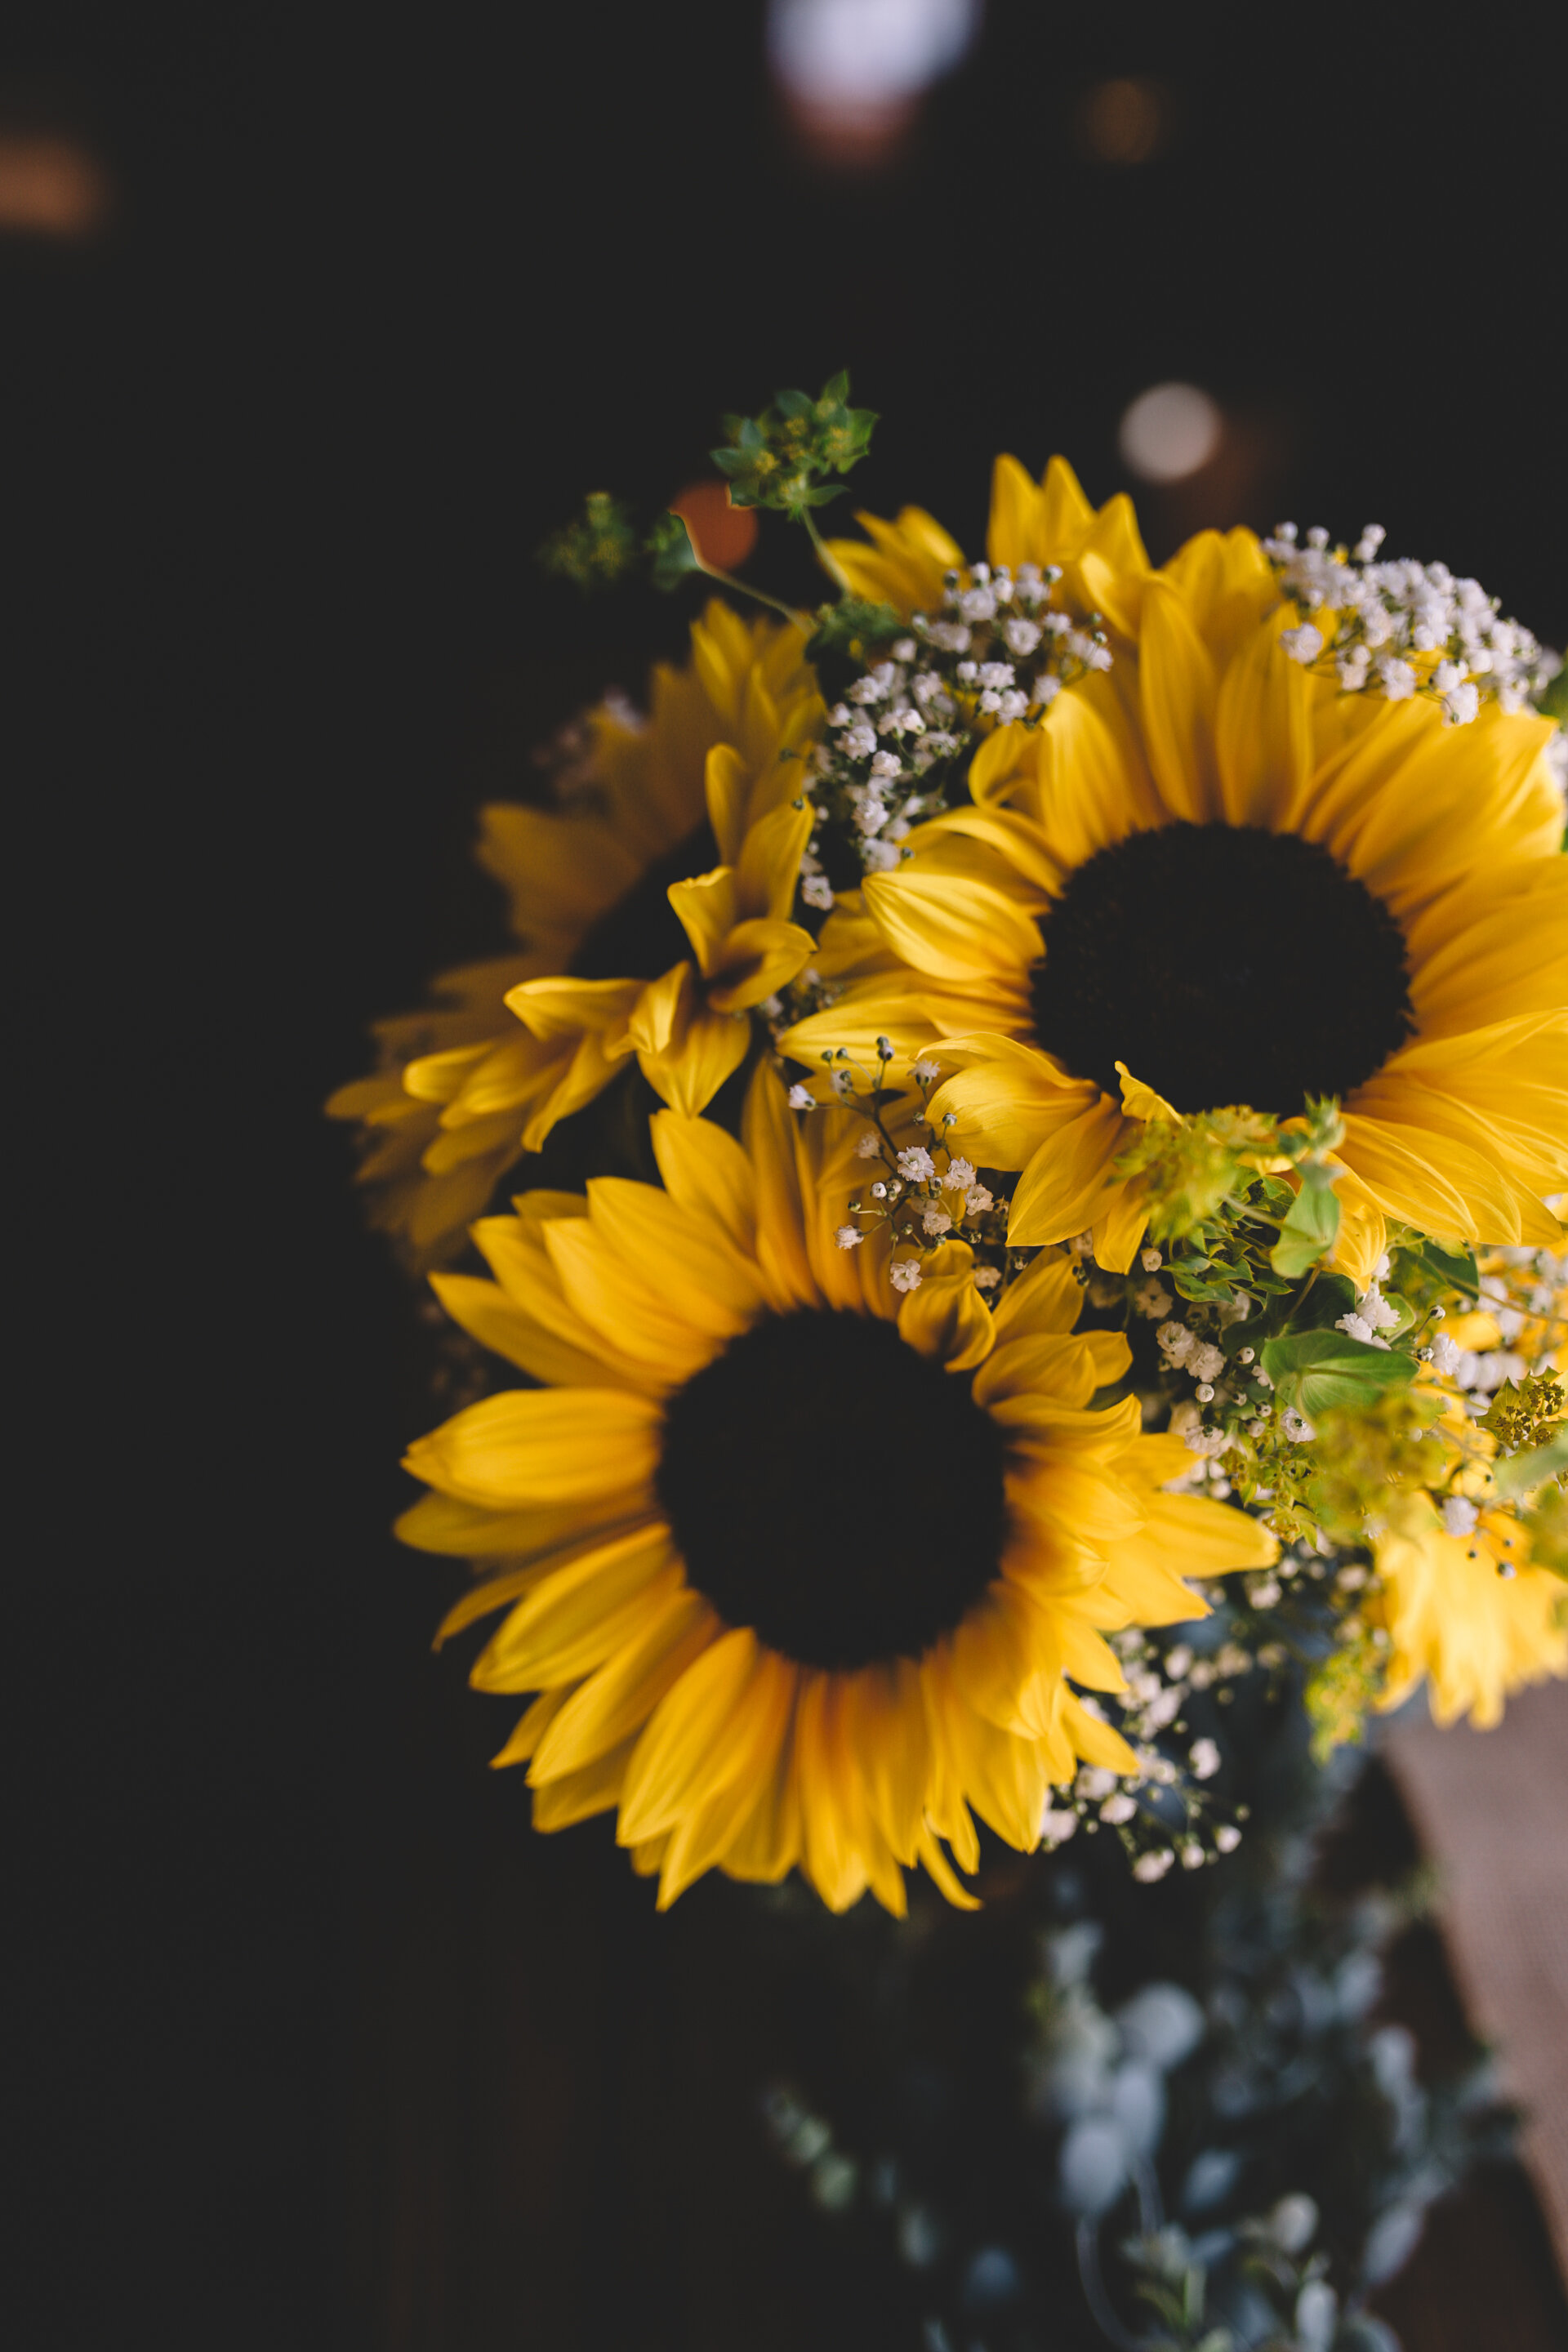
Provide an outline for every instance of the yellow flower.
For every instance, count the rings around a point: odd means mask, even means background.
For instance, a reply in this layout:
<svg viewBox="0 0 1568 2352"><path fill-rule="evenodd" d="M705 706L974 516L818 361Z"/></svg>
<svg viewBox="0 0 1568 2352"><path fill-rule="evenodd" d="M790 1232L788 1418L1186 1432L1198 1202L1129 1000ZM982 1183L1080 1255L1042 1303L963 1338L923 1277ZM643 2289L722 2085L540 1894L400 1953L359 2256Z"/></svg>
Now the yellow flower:
<svg viewBox="0 0 1568 2352"><path fill-rule="evenodd" d="M1065 460L1054 457L1037 486L1016 458L1004 454L994 463L986 552L989 564L1016 571L1026 562L1062 571L1059 601L1083 614L1098 610L1122 635L1135 635L1148 565L1131 500L1121 493L1095 512ZM957 543L925 509L906 506L892 523L861 511L855 516L874 543L834 539L827 545L856 594L891 604L906 614L920 611L933 614L942 609L946 572L965 567Z"/></svg>
<svg viewBox="0 0 1568 2352"><path fill-rule="evenodd" d="M856 1181L860 1120L837 1110L797 1120L765 1066L751 1084L740 1143L713 1122L660 1111L651 1124L664 1190L616 1178L591 1181L586 1197L533 1192L474 1233L496 1279L435 1277L445 1307L472 1334L544 1385L491 1395L413 1446L407 1465L433 1489L399 1524L407 1542L476 1560L485 1578L447 1620L447 1632L504 1606L510 1612L472 1672L481 1690L537 1695L496 1763L528 1762L537 1826L550 1830L612 1808L638 1869L658 1873L663 1905L710 1867L771 1883L798 1865L837 1910L870 1890L901 1913L904 1868L921 1861L953 1901L966 1902L941 1840L965 1871L979 1862L973 1811L1019 1849L1037 1845L1049 1784L1071 1778L1079 1758L1130 1773L1134 1755L1068 1685L1119 1691L1123 1679L1104 1632L1203 1613L1184 1579L1268 1561L1274 1540L1237 1508L1161 1491L1191 1460L1176 1439L1142 1435L1135 1399L1097 1412L1089 1402L1130 1360L1120 1335L1073 1332L1081 1296L1066 1255L1041 1256L990 1311L960 1243L932 1252L915 1287L882 1235L846 1248L836 1236Z"/></svg>
<svg viewBox="0 0 1568 2352"><path fill-rule="evenodd" d="M689 668L656 667L646 726L601 709L590 718L591 755L568 800L552 809L502 803L483 811L479 860L509 893L511 925L527 953L453 971L435 983L441 1007L378 1024L384 1071L339 1089L327 1105L331 1116L363 1121L369 1147L359 1174L371 1190L377 1223L403 1235L418 1254L438 1253L489 1201L500 1175L602 1090L634 1055L665 1100L697 1112L745 1055L751 1030L745 1012L794 976L812 951L811 937L787 920L811 813L795 807L805 781L796 749L820 724L820 704L798 629L743 620L716 601L694 626Z"/></svg>
<svg viewBox="0 0 1568 2352"><path fill-rule="evenodd" d="M1009 1238L1041 1244L1092 1229L1100 1263L1126 1270L1145 1223L1138 1187L1111 1175L1141 1121L1235 1105L1294 1117L1310 1093L1342 1098L1341 1265L1366 1279L1396 1218L1439 1238L1548 1243L1560 1230L1541 1202L1568 1179L1568 864L1558 853L1562 814L1543 755L1551 723L1488 705L1473 725L1448 727L1434 701L1342 694L1287 656L1279 634L1289 617L1255 537L1204 532L1142 586L1136 645L1059 695L1038 729L999 728L972 761L973 802L918 829L899 870L868 877L858 903L828 922L816 963L847 984L840 1000L795 1026L784 1045L807 1063L840 1045L868 1059L881 1033L907 1057L935 1047L947 1077L932 1104L968 1158L1019 1175Z"/></svg>
<svg viewBox="0 0 1568 2352"><path fill-rule="evenodd" d="M1384 1708L1396 1707L1426 1677L1434 1717L1444 1726L1467 1714L1477 1727L1491 1727L1500 1719L1505 1697L1526 1685L1568 1673L1568 1589L1560 1577L1528 1564L1528 1535L1515 1519L1510 1522L1513 1558L1524 1560L1515 1574L1500 1575L1480 1527L1468 1538L1447 1534L1431 1505L1422 1497L1374 1544L1374 1558L1383 1590L1367 1612L1385 1628L1390 1643Z"/></svg>

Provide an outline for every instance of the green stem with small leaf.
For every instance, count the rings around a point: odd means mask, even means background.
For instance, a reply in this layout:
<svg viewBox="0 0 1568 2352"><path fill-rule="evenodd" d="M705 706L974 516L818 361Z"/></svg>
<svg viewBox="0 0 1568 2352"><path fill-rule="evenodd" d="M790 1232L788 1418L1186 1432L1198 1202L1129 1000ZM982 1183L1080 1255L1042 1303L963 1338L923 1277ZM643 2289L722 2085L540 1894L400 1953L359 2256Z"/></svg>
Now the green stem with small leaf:
<svg viewBox="0 0 1568 2352"><path fill-rule="evenodd" d="M819 533L809 508L800 509L800 518L804 522L820 566L839 591L846 593L852 593L852 583Z"/></svg>

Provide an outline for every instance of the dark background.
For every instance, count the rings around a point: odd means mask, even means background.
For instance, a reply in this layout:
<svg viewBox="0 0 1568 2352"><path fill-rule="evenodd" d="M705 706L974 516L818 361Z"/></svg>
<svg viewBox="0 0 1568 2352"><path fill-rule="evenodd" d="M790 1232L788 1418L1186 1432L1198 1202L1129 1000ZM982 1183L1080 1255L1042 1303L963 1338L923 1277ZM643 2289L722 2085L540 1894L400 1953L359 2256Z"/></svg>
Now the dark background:
<svg viewBox="0 0 1568 2352"><path fill-rule="evenodd" d="M981 43L880 170L835 168L802 146L770 85L752 0L641 9L584 0L504 13L63 8L4 45L0 117L83 142L110 194L92 234L0 241L15 964L10 1049L16 1454L6 1706L17 1985L6 2039L22 2083L28 2345L156 2337L166 2345L669 2346L787 2341L789 2237L701 2231L763 2160L719 2126L750 2032L743 1997L701 1977L700 1892L661 1930L600 1823L531 1843L521 1790L484 1774L497 1725L427 1643L445 1588L389 1539L400 1444L430 1420L428 1341L350 1194L348 1142L317 1116L329 1087L363 1066L365 1021L413 1001L432 967L500 944L497 912L465 865L475 804L522 784L529 746L606 677L636 689L648 651L676 643L686 609L627 593L590 609L542 580L531 551L592 485L658 501L701 474L716 414L845 365L884 421L855 492L877 510L923 502L978 551L992 453L1068 454L1096 500L1121 486L1114 426L1131 395L1171 376L1204 384L1231 423L1223 459L1183 490L1140 497L1155 556L1202 520L1387 525L1390 551L1444 556L1558 646L1568 635L1561 359L1563 36L1549 10L1066 7L994 0ZM1119 167L1086 146L1085 95L1119 74L1153 79L1165 128L1150 161ZM626 2100L686 2116L662 2224L616 2155Z"/></svg>

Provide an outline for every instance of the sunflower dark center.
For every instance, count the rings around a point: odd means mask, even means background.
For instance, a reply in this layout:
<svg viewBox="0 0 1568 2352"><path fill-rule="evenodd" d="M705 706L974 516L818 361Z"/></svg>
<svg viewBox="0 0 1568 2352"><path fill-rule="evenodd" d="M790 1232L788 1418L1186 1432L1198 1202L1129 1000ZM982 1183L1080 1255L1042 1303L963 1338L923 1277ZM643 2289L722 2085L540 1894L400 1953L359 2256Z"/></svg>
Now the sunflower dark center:
<svg viewBox="0 0 1568 2352"><path fill-rule="evenodd" d="M657 1487L691 1580L731 1625L750 1626L771 1646L805 1665L848 1669L893 1655L917 1656L959 1622L998 1572L1005 1526L1003 1433L973 1400L969 1378L947 1373L901 1341L893 1325L838 1310L804 1310L762 1319L682 1387L669 1402Z"/></svg>
<svg viewBox="0 0 1568 2352"><path fill-rule="evenodd" d="M707 873L721 862L716 839L707 820L650 865L629 891L590 927L571 963L572 976L585 979L655 979L692 953L690 943L667 896L669 885Z"/></svg>
<svg viewBox="0 0 1568 2352"><path fill-rule="evenodd" d="M1298 1113L1307 1094L1344 1096L1373 1076L1413 1028L1404 936L1388 908L1317 843L1258 828L1182 823L1132 835L1077 867L1041 927L1046 953L1030 976L1037 1040L1074 1071L1116 1094L1118 1060L1184 1113L1237 1104L1281 1116Z"/></svg>

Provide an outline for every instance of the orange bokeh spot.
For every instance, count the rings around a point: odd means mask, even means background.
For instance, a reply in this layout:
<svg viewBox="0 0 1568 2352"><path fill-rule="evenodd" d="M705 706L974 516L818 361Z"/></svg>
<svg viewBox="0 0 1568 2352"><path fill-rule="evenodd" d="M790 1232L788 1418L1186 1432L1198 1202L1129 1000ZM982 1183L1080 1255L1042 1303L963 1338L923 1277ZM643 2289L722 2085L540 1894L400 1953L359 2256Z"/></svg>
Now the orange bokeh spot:
<svg viewBox="0 0 1568 2352"><path fill-rule="evenodd" d="M731 506L727 484L715 479L687 486L669 500L670 510L682 516L697 551L704 562L728 572L737 571L748 560L757 541L758 523L756 509Z"/></svg>
<svg viewBox="0 0 1568 2352"><path fill-rule="evenodd" d="M57 134L0 131L0 234L75 240L89 237L102 226L110 208L110 191L106 174L95 156L79 141Z"/></svg>

